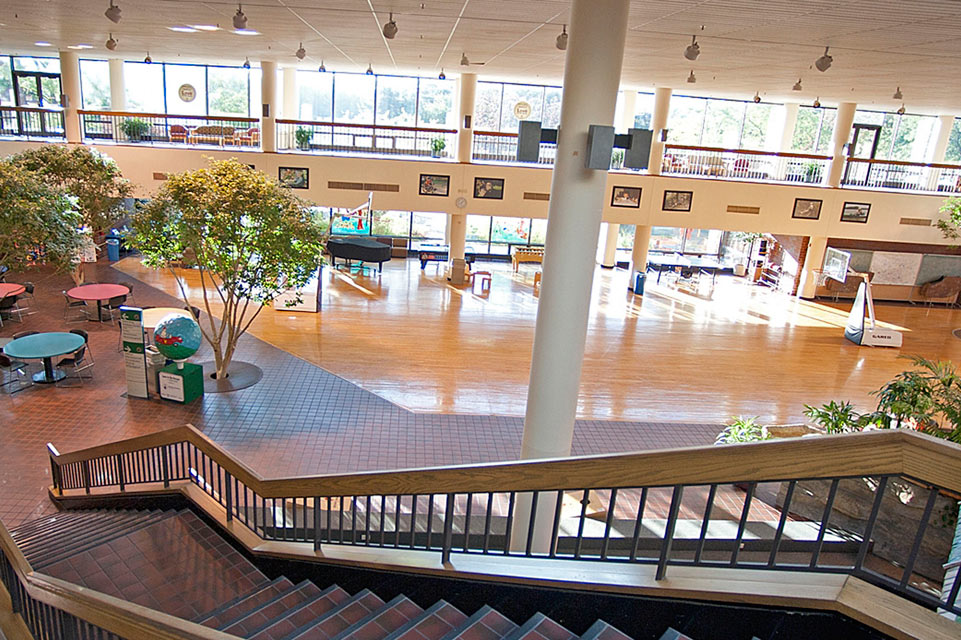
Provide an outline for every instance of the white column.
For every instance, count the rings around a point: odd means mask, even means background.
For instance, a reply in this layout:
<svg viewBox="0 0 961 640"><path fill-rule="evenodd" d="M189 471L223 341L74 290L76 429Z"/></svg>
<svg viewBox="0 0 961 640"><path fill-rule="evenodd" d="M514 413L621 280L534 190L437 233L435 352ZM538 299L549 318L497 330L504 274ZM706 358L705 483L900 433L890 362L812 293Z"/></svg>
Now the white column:
<svg viewBox="0 0 961 640"><path fill-rule="evenodd" d="M939 117L939 129L935 145L930 162L937 163L944 162L947 148L950 140L951 133L954 123L955 117L951 115L943 115Z"/></svg>
<svg viewBox="0 0 961 640"><path fill-rule="evenodd" d="M445 231L444 244L449 246L451 243L451 231L453 214L447 214L445 226Z"/></svg>
<svg viewBox="0 0 961 640"><path fill-rule="evenodd" d="M283 67L282 72L283 83L282 90L282 109L279 117L283 119L299 119L299 115L297 107L296 67Z"/></svg>
<svg viewBox="0 0 961 640"><path fill-rule="evenodd" d="M110 104L113 111L122 111L126 110L125 82L123 68L123 59L113 58L108 61L109 71L110 92L111 98Z"/></svg>
<svg viewBox="0 0 961 640"><path fill-rule="evenodd" d="M467 218L466 214L451 214L449 217L450 224L449 225L450 245L449 256L451 260L459 259L463 260L465 256L466 244L466 222Z"/></svg>
<svg viewBox="0 0 961 640"><path fill-rule="evenodd" d="M648 256L652 227L649 225L636 225L635 230L632 253L632 268L633 272L645 272Z"/></svg>
<svg viewBox="0 0 961 640"><path fill-rule="evenodd" d="M839 188L846 160L844 153L844 147L849 140L857 106L854 102L841 102L838 107L834 132L832 142L832 158L829 171L827 175L827 186Z"/></svg>
<svg viewBox="0 0 961 640"><path fill-rule="evenodd" d="M458 162L465 163L470 163L472 159L473 125L477 80L477 74L465 73L460 75L458 80L459 106L457 127L458 131L456 157Z"/></svg>
<svg viewBox="0 0 961 640"><path fill-rule="evenodd" d="M262 151L267 152L276 152L276 133L275 120L277 116L276 111L278 107L277 92L277 62L261 60L262 78L262 88L261 139Z"/></svg>
<svg viewBox="0 0 961 640"><path fill-rule="evenodd" d="M625 89L620 91L615 116L615 125L617 133L627 133L629 129L634 127L635 118L637 91L633 89Z"/></svg>
<svg viewBox="0 0 961 640"><path fill-rule="evenodd" d="M72 51L60 51L61 80L63 93L62 102L66 139L67 143L81 143L81 130L78 111L81 105L81 97L79 59L77 54Z"/></svg>
<svg viewBox="0 0 961 640"><path fill-rule="evenodd" d="M784 120L780 143L778 149L779 151L786 152L791 151L794 132L799 111L799 104L795 103L784 103Z"/></svg>
<svg viewBox="0 0 961 640"><path fill-rule="evenodd" d="M606 233L603 256L601 264L602 268L614 268L616 265L616 251L620 225L616 223L605 223Z"/></svg>
<svg viewBox="0 0 961 640"><path fill-rule="evenodd" d="M827 237L812 236L809 241L808 247L803 266L801 281L798 290L798 296L804 299L813 299L815 296L817 283L815 271L821 268L827 246Z"/></svg>
<svg viewBox="0 0 961 640"><path fill-rule="evenodd" d="M654 109L651 127L653 131L653 139L649 158L648 173L652 175L660 175L664 152L664 144L661 140L661 134L667 127L672 89L668 87L657 87L655 91Z"/></svg>

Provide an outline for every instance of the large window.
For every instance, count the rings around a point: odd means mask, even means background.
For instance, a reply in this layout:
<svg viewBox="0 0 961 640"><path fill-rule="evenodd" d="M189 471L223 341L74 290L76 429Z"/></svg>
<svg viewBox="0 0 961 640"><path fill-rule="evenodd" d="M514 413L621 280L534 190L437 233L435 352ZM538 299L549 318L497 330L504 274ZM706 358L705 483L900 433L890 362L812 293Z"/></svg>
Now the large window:
<svg viewBox="0 0 961 640"><path fill-rule="evenodd" d="M690 254L700 254L717 255L720 250L721 240L724 232L718 230L700 229L691 229L667 227L652 227L652 232L650 246L650 251L667 252L674 252Z"/></svg>
<svg viewBox="0 0 961 640"><path fill-rule="evenodd" d="M411 127L416 125L418 83L416 78L404 77L383 77L377 79L376 106L375 123L381 125L391 125ZM340 85L338 78L338 90Z"/></svg>
<svg viewBox="0 0 961 640"><path fill-rule="evenodd" d="M652 94L639 92L636 97L635 108L634 127L642 129L651 129L654 106L654 95Z"/></svg>
<svg viewBox="0 0 961 640"><path fill-rule="evenodd" d="M366 124L372 124L374 115L375 77L358 74L336 74L334 80L334 118L335 122Z"/></svg>
<svg viewBox="0 0 961 640"><path fill-rule="evenodd" d="M443 244L446 233L447 215L442 213L428 213L412 212L411 235L411 248L416 249L423 244Z"/></svg>
<svg viewBox="0 0 961 640"><path fill-rule="evenodd" d="M417 125L423 127L448 128L456 128L457 113L453 108L453 81L446 81L419 78L417 118Z"/></svg>
<svg viewBox="0 0 961 640"><path fill-rule="evenodd" d="M545 128L556 128L560 123L561 88L549 86L490 82L479 82L475 98L474 129L485 131L517 132L519 128L518 120L514 115L514 108L520 102L527 102L531 108L531 114L527 119L541 122Z"/></svg>
<svg viewBox="0 0 961 640"><path fill-rule="evenodd" d="M250 75L247 69L240 68L207 66L207 86L208 114L213 115L234 115L246 117L251 113L258 113L250 110Z"/></svg>
<svg viewBox="0 0 961 640"><path fill-rule="evenodd" d="M784 106L767 103L758 103L725 99L715 99L684 96L675 96L671 100L668 124L668 143L736 149L774 149L779 144L784 120ZM653 97L650 97L650 109L653 110ZM649 125L650 120L645 112L644 117Z"/></svg>
<svg viewBox="0 0 961 640"><path fill-rule="evenodd" d="M14 105L11 65L11 57L0 57L0 105Z"/></svg>
<svg viewBox="0 0 961 640"><path fill-rule="evenodd" d="M33 57L17 56L13 58L14 62L14 69L20 71L35 71L47 73L60 73L61 70L59 58Z"/></svg>
<svg viewBox="0 0 961 640"><path fill-rule="evenodd" d="M158 63L124 62L124 78L127 110L151 113L166 113L178 115L198 115L256 117L260 115L260 70L235 67ZM88 73L81 62L81 82L85 84Z"/></svg>
<svg viewBox="0 0 961 640"><path fill-rule="evenodd" d="M111 108L111 99L109 63L101 60L80 60L82 106L84 109L95 110L105 110Z"/></svg>
<svg viewBox="0 0 961 640"><path fill-rule="evenodd" d="M164 69L167 113L183 115L206 115L207 107L206 76L206 69L200 66L165 64Z"/></svg>
<svg viewBox="0 0 961 640"><path fill-rule="evenodd" d="M372 235L381 236L402 237L406 238L410 235L411 212L405 211L372 211Z"/></svg>
<svg viewBox="0 0 961 640"><path fill-rule="evenodd" d="M166 113L166 108L164 89L164 72L162 64L148 64L136 62L124 62L124 79L127 110L150 113Z"/></svg>
<svg viewBox="0 0 961 640"><path fill-rule="evenodd" d="M298 71L297 75L299 115L301 120L328 122L332 120L333 106L333 80L334 74L316 72Z"/></svg>
<svg viewBox="0 0 961 640"><path fill-rule="evenodd" d="M836 116L836 110L832 108L817 108L803 106L799 108L792 140L792 150L797 152L817 154L829 154L831 150L831 144Z"/></svg>
<svg viewBox="0 0 961 640"><path fill-rule="evenodd" d="M854 123L881 125L876 157L880 159L925 162L932 156L936 142L938 126L936 117L858 110L855 115Z"/></svg>
<svg viewBox="0 0 961 640"><path fill-rule="evenodd" d="M945 159L950 162L961 162L961 119L955 118L952 127L946 152Z"/></svg>

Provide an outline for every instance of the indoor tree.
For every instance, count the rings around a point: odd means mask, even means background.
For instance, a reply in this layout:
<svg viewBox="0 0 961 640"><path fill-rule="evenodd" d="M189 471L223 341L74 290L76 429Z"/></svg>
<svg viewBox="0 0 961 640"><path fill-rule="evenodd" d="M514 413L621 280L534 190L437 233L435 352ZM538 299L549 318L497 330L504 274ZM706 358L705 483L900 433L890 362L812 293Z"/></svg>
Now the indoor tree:
<svg viewBox="0 0 961 640"><path fill-rule="evenodd" d="M951 240L956 240L961 237L961 203L961 197L950 197L945 199L940 208L940 212L947 215L947 219L939 219L936 224L944 237Z"/></svg>
<svg viewBox="0 0 961 640"><path fill-rule="evenodd" d="M308 205L262 173L232 159L212 162L205 168L170 176L150 203L133 218L132 244L140 251L147 266L169 269L175 278L185 303L190 304L183 273L172 268L188 254L198 271L208 321L200 323L201 331L213 349L217 378L225 377L239 340L263 308L282 292L302 287L312 278L322 261L321 252L326 235ZM216 304L221 306L222 321L215 320L213 311Z"/></svg>

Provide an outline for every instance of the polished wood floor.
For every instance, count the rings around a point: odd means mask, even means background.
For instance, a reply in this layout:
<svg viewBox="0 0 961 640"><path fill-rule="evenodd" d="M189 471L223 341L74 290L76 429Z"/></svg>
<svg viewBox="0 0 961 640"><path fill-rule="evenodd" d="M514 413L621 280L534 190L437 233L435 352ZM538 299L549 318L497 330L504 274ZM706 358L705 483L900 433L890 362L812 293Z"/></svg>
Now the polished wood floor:
<svg viewBox="0 0 961 640"><path fill-rule="evenodd" d="M649 283L646 295L637 298L629 292L627 271L597 269L591 302L591 317L578 406L579 418L669 422L723 422L733 415L758 416L769 424L801 420L803 405L835 400L850 400L863 411L875 407L870 393L910 364L898 356L915 354L954 361L961 359L961 341L950 332L961 325L961 310L879 303L876 311L883 324L905 332L902 349L859 347L842 338L849 305L803 301L729 277L720 279L710 300ZM532 288L535 265L523 265L516 275L505 262L477 266L494 274L489 295L450 285L434 262L423 272L415 259L385 262L384 272L324 268L321 314L265 310L250 329L255 336L349 380L399 405L421 412L518 415L524 414L537 300ZM130 257L116 267L171 294L178 295L172 275L147 269ZM196 271L185 271L192 304L203 304Z"/></svg>

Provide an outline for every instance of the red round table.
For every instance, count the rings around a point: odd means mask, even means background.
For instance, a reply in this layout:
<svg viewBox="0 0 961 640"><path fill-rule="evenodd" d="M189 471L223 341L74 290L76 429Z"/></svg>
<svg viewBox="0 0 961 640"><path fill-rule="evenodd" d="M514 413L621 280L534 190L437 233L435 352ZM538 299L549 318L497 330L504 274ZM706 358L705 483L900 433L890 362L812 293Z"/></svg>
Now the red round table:
<svg viewBox="0 0 961 640"><path fill-rule="evenodd" d="M21 294L25 292L25 285L14 283L0 283L0 299Z"/></svg>
<svg viewBox="0 0 961 640"><path fill-rule="evenodd" d="M123 285L113 284L88 284L75 287L67 291L67 295L72 298L87 301L96 301L98 310L97 321L103 320L101 314L103 301L116 297L128 295L131 289Z"/></svg>

